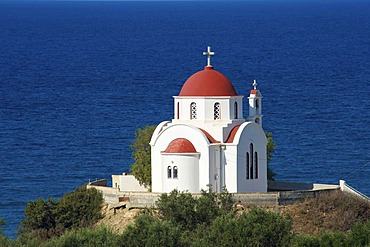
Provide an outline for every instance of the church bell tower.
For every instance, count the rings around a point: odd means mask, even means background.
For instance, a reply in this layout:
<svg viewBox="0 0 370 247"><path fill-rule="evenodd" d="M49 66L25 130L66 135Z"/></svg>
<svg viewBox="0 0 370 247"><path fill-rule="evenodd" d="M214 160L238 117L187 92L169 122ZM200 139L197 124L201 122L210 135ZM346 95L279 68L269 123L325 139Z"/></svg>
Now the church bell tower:
<svg viewBox="0 0 370 247"><path fill-rule="evenodd" d="M248 120L251 121L252 121L258 124L262 127L262 117L263 115L261 114L262 110L262 96L259 90L257 90L257 83L255 79L253 85L254 89L253 90L252 89L248 98L249 100L249 115Z"/></svg>

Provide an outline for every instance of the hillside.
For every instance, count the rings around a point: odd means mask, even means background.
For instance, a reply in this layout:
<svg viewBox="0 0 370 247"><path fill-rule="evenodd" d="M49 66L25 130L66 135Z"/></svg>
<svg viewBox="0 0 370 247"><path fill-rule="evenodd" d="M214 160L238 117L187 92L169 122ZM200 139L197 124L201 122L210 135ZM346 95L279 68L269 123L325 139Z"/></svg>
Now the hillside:
<svg viewBox="0 0 370 247"><path fill-rule="evenodd" d="M358 221L363 222L370 219L370 202L360 199L349 194L338 191L337 192L325 194L313 199L308 199L292 205L263 207L268 210L279 212L283 215L289 215L292 219L294 233L315 234L316 235L325 231L339 231L345 233ZM99 221L97 225L105 225L109 226L117 232L122 233L126 227L134 221L135 217L141 210L139 209L117 209L114 213L114 209L104 205L103 210L104 218ZM252 206L244 205L247 211Z"/></svg>

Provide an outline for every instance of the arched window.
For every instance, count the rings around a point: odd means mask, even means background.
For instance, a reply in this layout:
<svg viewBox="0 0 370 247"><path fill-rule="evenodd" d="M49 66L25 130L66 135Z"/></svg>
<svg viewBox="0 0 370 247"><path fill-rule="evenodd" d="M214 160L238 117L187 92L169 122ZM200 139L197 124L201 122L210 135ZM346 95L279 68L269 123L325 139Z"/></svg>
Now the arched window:
<svg viewBox="0 0 370 247"><path fill-rule="evenodd" d="M179 167L175 166L173 168L173 178L176 179L178 178L178 168Z"/></svg>
<svg viewBox="0 0 370 247"><path fill-rule="evenodd" d="M216 102L214 105L214 120L219 119L221 118L220 109L220 103Z"/></svg>
<svg viewBox="0 0 370 247"><path fill-rule="evenodd" d="M255 101L256 112L258 113L259 111L259 101L257 98Z"/></svg>
<svg viewBox="0 0 370 247"><path fill-rule="evenodd" d="M167 176L168 178L172 178L172 170L171 166L168 166L167 169Z"/></svg>
<svg viewBox="0 0 370 247"><path fill-rule="evenodd" d="M254 162L255 168L254 166L255 172L255 178L258 179L258 155L256 151L254 154Z"/></svg>
<svg viewBox="0 0 370 247"><path fill-rule="evenodd" d="M250 164L250 159L248 151L246 154L246 179L249 179L250 175L249 176Z"/></svg>
<svg viewBox="0 0 370 247"><path fill-rule="evenodd" d="M191 119L197 119L197 107L195 102L192 102L191 105L190 109L191 113Z"/></svg>
<svg viewBox="0 0 370 247"><path fill-rule="evenodd" d="M253 179L253 163L254 165L253 160L253 143L251 143L250 146L250 163L249 161L250 167L250 173L249 171L250 175L250 178Z"/></svg>
<svg viewBox="0 0 370 247"><path fill-rule="evenodd" d="M256 118L255 121L255 123L259 124L260 123L259 118Z"/></svg>
<svg viewBox="0 0 370 247"><path fill-rule="evenodd" d="M238 105L236 101L234 104L234 119L238 119Z"/></svg>
<svg viewBox="0 0 370 247"><path fill-rule="evenodd" d="M177 102L177 119L179 119L180 113L180 104L181 103Z"/></svg>

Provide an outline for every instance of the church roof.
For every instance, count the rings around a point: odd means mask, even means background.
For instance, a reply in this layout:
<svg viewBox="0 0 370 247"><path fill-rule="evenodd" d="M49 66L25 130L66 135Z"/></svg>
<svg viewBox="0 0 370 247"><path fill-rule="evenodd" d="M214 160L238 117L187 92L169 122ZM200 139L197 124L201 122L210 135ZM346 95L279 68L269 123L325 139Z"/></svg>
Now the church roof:
<svg viewBox="0 0 370 247"><path fill-rule="evenodd" d="M217 141L217 140L212 137L214 136L211 136L208 132L203 129L199 128L199 130L201 130L205 135L210 143L220 143L220 141Z"/></svg>
<svg viewBox="0 0 370 247"><path fill-rule="evenodd" d="M178 96L238 96L232 84L226 77L226 76L216 70L211 66L206 66L204 70L196 72L196 73L189 77L183 86Z"/></svg>
<svg viewBox="0 0 370 247"><path fill-rule="evenodd" d="M192 143L188 140L184 138L178 138L171 141L168 146L164 152L165 153L195 153L197 152L195 148Z"/></svg>
<svg viewBox="0 0 370 247"><path fill-rule="evenodd" d="M233 143L235 136L240 126L240 125L236 126L231 130L231 131L226 141L226 143Z"/></svg>

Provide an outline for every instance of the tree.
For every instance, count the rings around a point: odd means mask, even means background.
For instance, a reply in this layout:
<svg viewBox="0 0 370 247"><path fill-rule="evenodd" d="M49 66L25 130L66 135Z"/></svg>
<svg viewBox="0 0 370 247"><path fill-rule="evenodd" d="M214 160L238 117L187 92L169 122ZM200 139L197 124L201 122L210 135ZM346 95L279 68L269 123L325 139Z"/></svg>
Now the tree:
<svg viewBox="0 0 370 247"><path fill-rule="evenodd" d="M24 213L25 214L25 218L21 223L20 233L30 233L37 237L45 239L51 237L49 235L49 231L55 228L55 217L54 213L55 209L55 202L49 198L45 201L41 198L36 199L38 200L27 202Z"/></svg>
<svg viewBox="0 0 370 247"><path fill-rule="evenodd" d="M273 172L269 166L269 164L272 159L272 155L275 149L276 145L273 139L272 138L272 132L265 132L266 137L268 142L267 145L267 179L270 180L274 180L276 173Z"/></svg>
<svg viewBox="0 0 370 247"><path fill-rule="evenodd" d="M135 132L135 139L130 146L133 151L132 156L135 161L131 166L130 173L138 180L141 185L144 184L151 187L151 148L149 143L154 131L157 126L147 126L139 129Z"/></svg>

